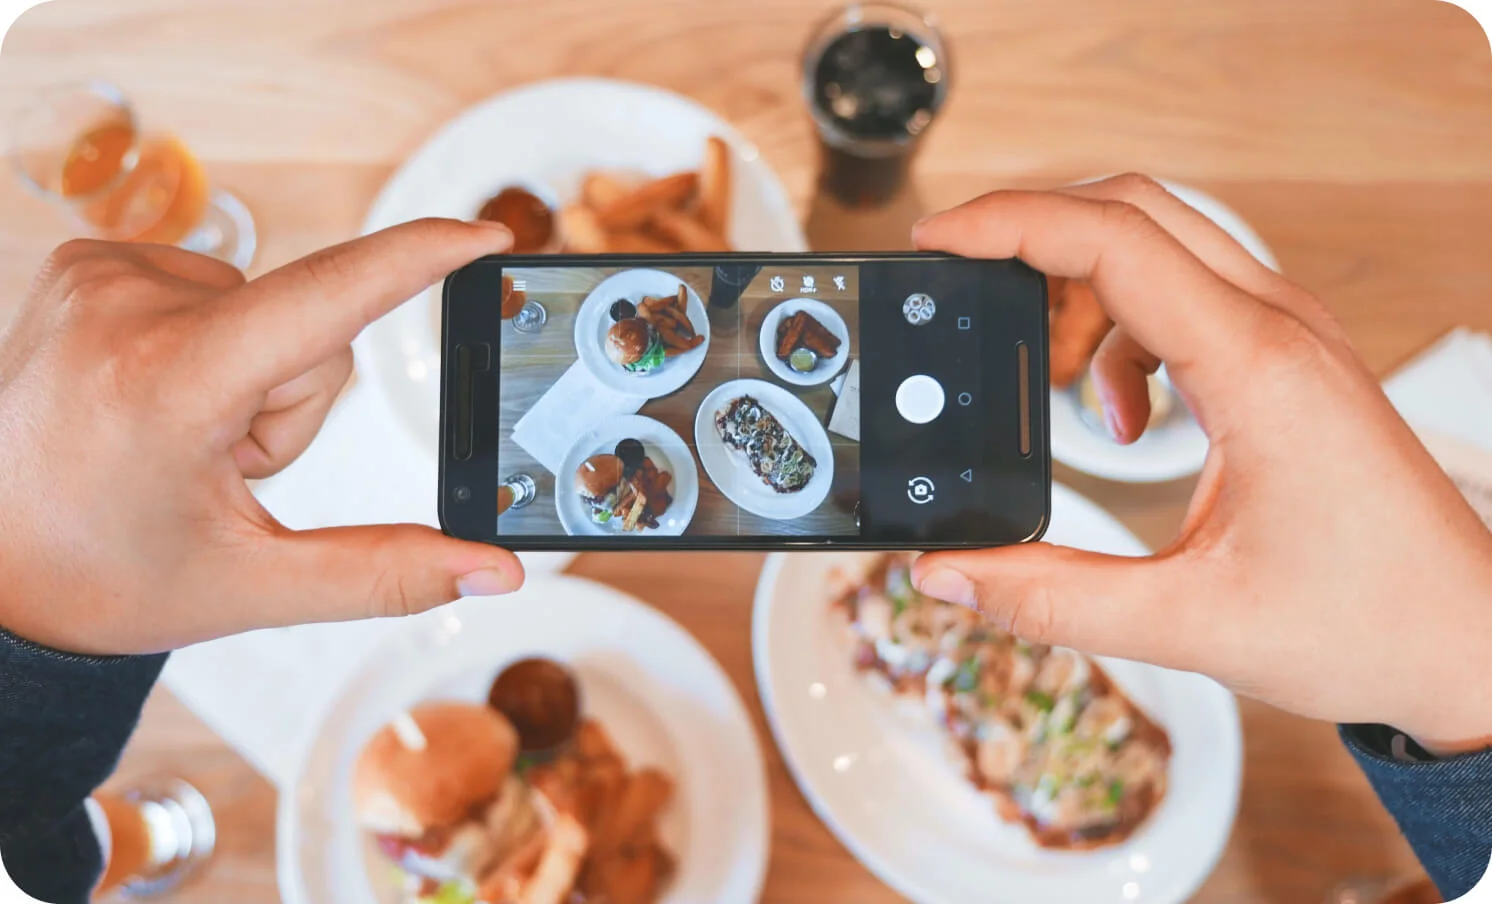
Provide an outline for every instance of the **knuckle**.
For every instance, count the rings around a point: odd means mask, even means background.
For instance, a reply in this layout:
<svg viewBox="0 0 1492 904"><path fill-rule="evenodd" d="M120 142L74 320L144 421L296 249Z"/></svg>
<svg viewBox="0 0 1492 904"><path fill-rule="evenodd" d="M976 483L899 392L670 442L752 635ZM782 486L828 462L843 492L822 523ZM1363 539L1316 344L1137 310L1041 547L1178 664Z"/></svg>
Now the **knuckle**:
<svg viewBox="0 0 1492 904"><path fill-rule="evenodd" d="M317 252L301 259L299 266L310 282L323 292L331 293L355 276L357 268L353 255L344 246Z"/></svg>
<svg viewBox="0 0 1492 904"><path fill-rule="evenodd" d="M1143 234L1158 229L1157 225L1141 207L1131 201L1120 199L1106 199L1099 202L1101 218L1106 227L1128 234Z"/></svg>
<svg viewBox="0 0 1492 904"><path fill-rule="evenodd" d="M1114 197L1138 205L1150 200L1169 194L1163 186L1150 176L1135 172L1128 172L1107 180L1107 185L1111 187Z"/></svg>
<svg viewBox="0 0 1492 904"><path fill-rule="evenodd" d="M401 618L413 615L423 611L404 574L391 570L382 570L376 577L371 588L367 608L375 617L388 618Z"/></svg>
<svg viewBox="0 0 1492 904"><path fill-rule="evenodd" d="M1009 601L1005 629L1026 641L1042 644L1051 643L1056 612L1056 598L1049 585L1039 580L1032 580L1012 589Z"/></svg>

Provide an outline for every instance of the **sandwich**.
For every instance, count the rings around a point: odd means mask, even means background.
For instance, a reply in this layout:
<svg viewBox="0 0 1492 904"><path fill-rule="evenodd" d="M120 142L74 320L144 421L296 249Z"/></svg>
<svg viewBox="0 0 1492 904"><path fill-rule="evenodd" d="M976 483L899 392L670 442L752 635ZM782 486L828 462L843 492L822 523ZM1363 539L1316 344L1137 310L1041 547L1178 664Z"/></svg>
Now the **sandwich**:
<svg viewBox="0 0 1492 904"><path fill-rule="evenodd" d="M587 459L577 468L574 478L575 490L589 510L590 518L600 525L611 521L617 507L624 480L624 467L620 458L612 454L600 454Z"/></svg>
<svg viewBox="0 0 1492 904"><path fill-rule="evenodd" d="M641 375L648 374L662 367L666 359L667 349L657 330L645 320L638 317L630 317L615 323L607 333L606 352L611 361L630 373Z"/></svg>
<svg viewBox="0 0 1492 904"><path fill-rule="evenodd" d="M359 825L373 836L379 848L405 874L411 899L420 900L443 893L444 888L474 888L479 878L532 840L542 828L528 787L512 772L520 749L517 732L506 718L487 706L444 701L419 705L376 732L359 755L354 768L353 795Z"/></svg>

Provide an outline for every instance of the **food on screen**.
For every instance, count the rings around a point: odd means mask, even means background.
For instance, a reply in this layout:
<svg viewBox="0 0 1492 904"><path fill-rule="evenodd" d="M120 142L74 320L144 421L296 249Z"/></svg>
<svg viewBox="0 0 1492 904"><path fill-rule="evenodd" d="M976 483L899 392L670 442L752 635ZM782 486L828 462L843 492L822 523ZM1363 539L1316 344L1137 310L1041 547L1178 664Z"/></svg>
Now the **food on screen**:
<svg viewBox="0 0 1492 904"><path fill-rule="evenodd" d="M741 396L733 400L715 415L716 428L724 444L744 457L752 472L778 494L799 493L812 479L817 467L815 459L758 400L750 396Z"/></svg>
<svg viewBox="0 0 1492 904"><path fill-rule="evenodd" d="M610 307L610 316L615 322L607 333L606 352L611 361L630 373L643 375L662 369L668 360L699 347L705 338L695 332L695 328L687 313L688 290L681 284L676 296L658 297L648 296L636 305L625 299L620 299Z"/></svg>
<svg viewBox="0 0 1492 904"><path fill-rule="evenodd" d="M842 344L839 338L809 313L800 311L782 320L778 325L776 355L779 360L789 363L793 370L800 373L812 372L820 362L834 358ZM803 355L804 350L810 354Z"/></svg>
<svg viewBox="0 0 1492 904"><path fill-rule="evenodd" d="M587 507L591 520L597 524L612 525L625 532L659 528L658 518L665 514L673 501L669 491L673 474L659 468L652 458L647 456L640 440L627 439L618 444L616 454L593 455L578 467L574 476L575 491Z"/></svg>

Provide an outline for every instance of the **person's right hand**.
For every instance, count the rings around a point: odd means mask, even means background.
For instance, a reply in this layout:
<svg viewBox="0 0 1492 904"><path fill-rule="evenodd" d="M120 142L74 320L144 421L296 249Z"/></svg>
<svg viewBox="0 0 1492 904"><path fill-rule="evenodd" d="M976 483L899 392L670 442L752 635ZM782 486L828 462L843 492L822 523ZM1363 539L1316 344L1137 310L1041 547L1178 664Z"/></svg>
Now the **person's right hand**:
<svg viewBox="0 0 1492 904"><path fill-rule="evenodd" d="M1129 176L1055 193L997 192L918 224L918 247L986 258L1018 257L1050 275L1089 281L1116 325L1092 365L1111 426L1122 442L1137 439L1149 416L1145 377L1163 363L1212 441L1206 464L1178 538L1151 558L1124 559L1038 544L998 550L931 554L918 560L914 579L928 595L979 607L993 620L1023 638L1209 674L1234 690L1313 718L1391 724L1444 753L1492 743L1492 536L1395 411L1320 302L1257 262L1220 229L1147 178Z"/></svg>

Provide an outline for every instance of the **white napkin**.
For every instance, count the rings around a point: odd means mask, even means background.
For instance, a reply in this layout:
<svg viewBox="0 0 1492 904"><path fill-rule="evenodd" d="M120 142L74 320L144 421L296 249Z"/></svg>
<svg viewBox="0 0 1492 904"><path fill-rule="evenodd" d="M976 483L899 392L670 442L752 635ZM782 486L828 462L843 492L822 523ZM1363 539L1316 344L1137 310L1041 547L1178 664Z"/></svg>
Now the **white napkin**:
<svg viewBox="0 0 1492 904"><path fill-rule="evenodd" d="M407 624L401 620L317 625L262 631L197 645L172 655L162 680L190 709L281 789L291 780L323 714L349 677L390 633ZM255 491L261 503L287 526L298 529L386 522L436 524L437 464L406 435L379 391L361 382L335 408L318 438L298 461L281 474L260 484ZM565 552L520 555L530 572L558 571L573 557Z"/></svg>
<svg viewBox="0 0 1492 904"><path fill-rule="evenodd" d="M1401 368L1384 383L1386 393L1404 418L1418 429L1430 429L1492 451L1492 336L1460 328L1448 334Z"/></svg>
<svg viewBox="0 0 1492 904"><path fill-rule="evenodd" d="M581 363L577 362L517 421L512 434L513 440L551 473L559 473L564 458L579 437L598 422L610 416L636 414L646 402L646 398L618 392L605 386Z"/></svg>
<svg viewBox="0 0 1492 904"><path fill-rule="evenodd" d="M1482 519L1492 528L1492 337L1461 328L1446 335L1399 370L1383 385L1389 398Z"/></svg>

